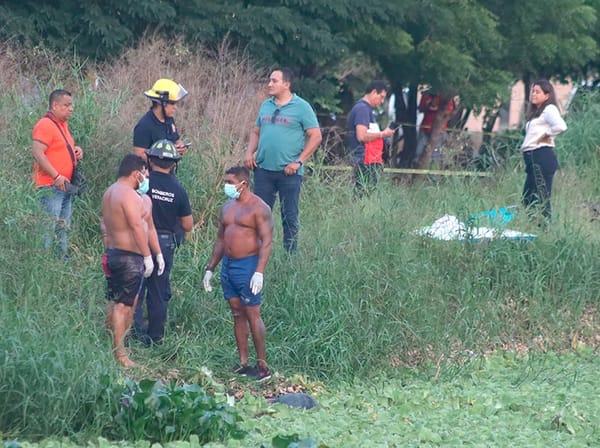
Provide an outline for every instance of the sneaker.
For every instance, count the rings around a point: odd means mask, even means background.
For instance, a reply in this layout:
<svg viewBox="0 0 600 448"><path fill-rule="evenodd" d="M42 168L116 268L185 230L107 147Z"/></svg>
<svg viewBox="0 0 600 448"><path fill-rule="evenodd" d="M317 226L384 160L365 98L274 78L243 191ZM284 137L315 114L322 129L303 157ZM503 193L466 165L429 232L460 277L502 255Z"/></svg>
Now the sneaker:
<svg viewBox="0 0 600 448"><path fill-rule="evenodd" d="M241 376L255 376L256 372L255 368L247 365L235 364L232 370L232 372L237 374Z"/></svg>
<svg viewBox="0 0 600 448"><path fill-rule="evenodd" d="M270 379L272 375L270 369L267 367L263 367L258 364L255 367L256 371L255 378L258 383L261 383Z"/></svg>

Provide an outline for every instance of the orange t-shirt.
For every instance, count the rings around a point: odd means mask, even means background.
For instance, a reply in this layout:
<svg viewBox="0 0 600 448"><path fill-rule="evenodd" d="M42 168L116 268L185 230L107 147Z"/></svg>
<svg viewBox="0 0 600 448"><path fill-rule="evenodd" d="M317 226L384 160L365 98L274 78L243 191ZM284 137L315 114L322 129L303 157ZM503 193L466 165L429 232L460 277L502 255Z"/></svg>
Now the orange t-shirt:
<svg viewBox="0 0 600 448"><path fill-rule="evenodd" d="M43 117L35 125L32 132L32 138L42 143L47 146L45 154L52 166L63 176L71 180L74 168L72 160L64 138L55 123L59 125L73 149L75 145L74 140L69 131L67 123L59 121L54 122L49 117ZM53 180L51 176L40 168L37 162L34 159L33 181L37 187L53 185Z"/></svg>

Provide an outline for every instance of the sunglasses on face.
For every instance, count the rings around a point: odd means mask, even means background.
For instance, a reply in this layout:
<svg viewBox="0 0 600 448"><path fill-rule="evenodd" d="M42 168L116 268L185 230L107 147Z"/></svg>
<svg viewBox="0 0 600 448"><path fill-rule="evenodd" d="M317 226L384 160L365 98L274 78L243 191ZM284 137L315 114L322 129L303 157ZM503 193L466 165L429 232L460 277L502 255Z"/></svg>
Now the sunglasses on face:
<svg viewBox="0 0 600 448"><path fill-rule="evenodd" d="M276 109L272 115L271 120L271 124L272 124L276 123L277 117L278 117L280 113L280 109Z"/></svg>

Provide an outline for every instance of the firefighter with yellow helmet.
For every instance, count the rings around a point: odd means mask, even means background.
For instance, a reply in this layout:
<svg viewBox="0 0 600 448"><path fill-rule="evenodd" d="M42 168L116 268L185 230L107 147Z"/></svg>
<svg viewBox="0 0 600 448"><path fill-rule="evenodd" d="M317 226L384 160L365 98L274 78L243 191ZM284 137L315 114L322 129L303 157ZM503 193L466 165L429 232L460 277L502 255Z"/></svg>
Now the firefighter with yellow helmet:
<svg viewBox="0 0 600 448"><path fill-rule="evenodd" d="M150 89L144 92L144 95L150 99L152 103L150 109L139 121L134 128L133 143L135 153L145 159L147 150L156 142L160 140L167 139L174 143L177 151L179 155L183 155L186 151L189 145L184 144L178 131L175 123L174 116L180 103L188 94L184 87L170 79L162 78L156 81Z"/></svg>

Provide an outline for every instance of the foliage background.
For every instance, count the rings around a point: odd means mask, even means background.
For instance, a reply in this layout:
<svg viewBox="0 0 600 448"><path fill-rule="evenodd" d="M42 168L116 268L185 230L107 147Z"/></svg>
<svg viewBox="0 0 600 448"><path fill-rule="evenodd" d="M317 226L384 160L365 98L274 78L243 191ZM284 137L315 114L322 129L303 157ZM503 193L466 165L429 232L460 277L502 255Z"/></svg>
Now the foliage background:
<svg viewBox="0 0 600 448"><path fill-rule="evenodd" d="M2 152L0 217L3 229L1 264L10 267L2 277L0 318L7 337L1 339L0 402L9 403L0 413L0 428L8 434L35 438L56 434L98 434L109 418L96 404L102 374L108 373L117 381L121 376L110 355L110 342L103 329L103 280L100 268L99 203L102 192L113 180L117 161L131 149L130 129L148 105L141 93L159 76L176 73L191 93L177 120L195 144L177 173L190 192L198 228L179 253L173 274L174 292L166 344L152 351L133 346L134 356L148 363L150 377L168 376L175 368L181 381L205 382L201 367L206 366L223 376L235 357L230 318L218 292L208 295L201 290L201 277L214 235L214 220L222 199L218 193L223 167L238 160L261 97L260 76L243 54L227 52L209 53L177 44L177 52L165 52L166 42L157 39L125 53L115 64L94 66L58 57L49 51L19 52L7 46L2 51L2 139L11 150ZM461 353L483 354L497 348L563 349L595 341L599 284L598 239L593 206L598 197L597 135L595 106L593 102L568 120L572 130L558 141L562 168L557 180L555 224L534 243L495 242L488 244L442 243L415 237L412 232L447 212L463 217L473 212L518 201L522 176L517 153L491 181L454 179L441 183L394 184L387 182L369 198L357 201L352 197L349 180L343 176L332 177L316 165L303 190L300 254L291 260L276 246L267 275L265 317L268 329L269 360L283 376L298 373L333 382L395 371L400 367L457 364ZM28 180L32 163L29 153L31 127L45 110L47 93L59 85L73 90L76 108L70 128L85 151L85 168L93 185L90 194L76 202L72 237L73 264L63 265L39 250L39 208ZM525 231L538 231L520 215L514 225Z"/></svg>
<svg viewBox="0 0 600 448"><path fill-rule="evenodd" d="M413 163L416 139L418 93L425 88L433 88L446 101L460 94L460 106L454 120L460 130L470 114L485 111L483 131L493 130L501 111L508 108L510 87L519 80L524 81L526 99L532 81L538 78L553 78L578 84L598 77L599 49L597 20L600 7L599 0L550 1L442 0L434 2L422 0L379 0L366 4L360 0L314 1L296 0L193 0L181 1L167 0L62 2L39 5L35 0L6 0L0 7L0 38L13 44L33 46L96 61L113 61L148 37L183 40L193 47L243 49L262 67L289 66L297 73L294 90L317 107L321 124L328 127L332 138L344 132L346 115L369 81L384 77L390 84L390 93L395 95L395 121L402 125L404 150L389 160L393 167L428 167L434 144L430 144L417 164ZM437 122L432 129L434 143L439 132ZM480 152L489 153L488 140ZM167 52L177 52L177 48L168 46Z"/></svg>
<svg viewBox="0 0 600 448"><path fill-rule="evenodd" d="M209 386L222 395L232 383L227 369L236 359L231 319L218 290L206 295L200 285L215 231L215 220L222 201L220 190L223 167L239 161L260 100L265 72L255 68L245 53L190 47L181 42L147 40L109 64L96 64L59 56L40 47L24 51L5 45L0 54L0 140L8 150L0 152L0 263L4 267L0 289L0 325L6 336L0 339L0 413L2 437L35 440L54 435L70 437L82 444L104 433L114 417L98 403L106 373L119 385L125 374L114 365L104 327L104 281L100 267L99 208L102 193L111 182L119 159L131 150L131 128L149 105L142 94L157 77L176 75L191 93L176 119L194 145L177 172L191 196L197 227L179 253L172 276L174 292L165 344L152 350L132 345L133 358L147 365L133 376L170 379ZM302 229L298 256L290 259L281 248L280 226L276 226L276 244L266 277L264 319L267 324L269 361L280 377L318 390L318 381L326 381L332 389L352 387L355 383L375 384L383 378L400 379L395 388L415 377L444 378L463 371L472 376L471 360L501 349L523 352L570 351L593 353L597 340L600 264L598 257L598 112L593 98L567 118L571 130L559 139L558 153L563 167L556 179L554 224L534 242L444 243L417 237L413 232L448 212L462 218L474 212L519 202L523 173L516 147L508 154L506 165L487 180L452 178L442 182L387 180L371 196L356 201L346 175L332 175L315 161L313 174L306 179L301 204ZM73 262L65 265L39 249L40 214L31 183L30 131L45 110L49 91L62 86L74 92L75 110L70 126L77 142L85 149L85 170L92 184L90 194L76 201L71 239ZM356 418L381 403L361 405L360 393L339 411L351 407ZM540 231L520 213L513 227L536 234ZM264 410L262 402L249 392L241 405ZM584 437L589 437L588 412L566 414L583 416ZM441 443L446 439L422 433L424 443ZM367 394L382 395L380 390L367 386ZM334 408L341 397L323 400ZM541 426L552 428L545 413ZM493 423L490 413L481 420Z"/></svg>
<svg viewBox="0 0 600 448"><path fill-rule="evenodd" d="M343 91L359 94L371 77L383 75L391 82L398 97L403 87L415 88L424 83L439 91L460 93L467 107L492 106L507 95L509 84L520 79L527 83L535 77L569 76L578 81L598 72L598 38L596 22L600 6L597 0L551 1L532 0L525 3L516 1L476 0L430 2L421 0L379 0L366 4L358 0L316 1L292 0L283 1L243 0L190 0L183 2L158 0L65 2L39 5L35 0L6 0L0 7L0 38L19 44L42 47L93 60L112 60L150 36L173 38L183 36L188 44L219 48L225 39L233 48L244 48L263 66L284 65L293 67L305 82L300 85L302 93L324 110L349 109L343 100Z"/></svg>

